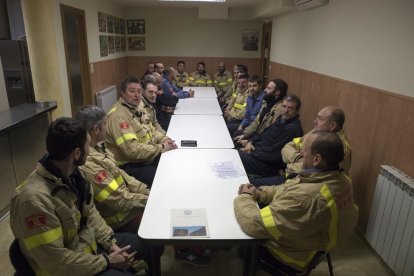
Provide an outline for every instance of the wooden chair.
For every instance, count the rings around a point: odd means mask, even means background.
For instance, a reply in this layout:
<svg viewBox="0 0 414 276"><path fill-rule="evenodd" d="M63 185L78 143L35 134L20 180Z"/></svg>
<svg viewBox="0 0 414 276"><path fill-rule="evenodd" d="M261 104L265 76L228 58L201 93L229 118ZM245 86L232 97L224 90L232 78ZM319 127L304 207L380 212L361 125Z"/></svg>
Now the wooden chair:
<svg viewBox="0 0 414 276"><path fill-rule="evenodd" d="M27 260L23 254L20 249L19 244L17 239L15 239L10 246L9 251L9 257L11 262L13 266L16 271L14 275L15 276L35 276L35 274Z"/></svg>

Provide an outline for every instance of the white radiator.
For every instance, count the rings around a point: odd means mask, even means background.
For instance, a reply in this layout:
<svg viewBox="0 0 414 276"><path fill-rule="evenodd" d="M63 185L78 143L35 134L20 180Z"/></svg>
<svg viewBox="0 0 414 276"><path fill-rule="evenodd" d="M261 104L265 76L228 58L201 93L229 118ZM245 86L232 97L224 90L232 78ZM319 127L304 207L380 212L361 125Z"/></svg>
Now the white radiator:
<svg viewBox="0 0 414 276"><path fill-rule="evenodd" d="M110 109L116 103L117 99L117 93L116 86L112 85L96 93L96 100L97 106L98 106L104 109L107 114Z"/></svg>
<svg viewBox="0 0 414 276"><path fill-rule="evenodd" d="M370 216L367 230L366 237L372 246L382 258L397 275L414 275L414 179L406 175L398 169L386 165L382 165L378 177L376 188L374 194Z"/></svg>

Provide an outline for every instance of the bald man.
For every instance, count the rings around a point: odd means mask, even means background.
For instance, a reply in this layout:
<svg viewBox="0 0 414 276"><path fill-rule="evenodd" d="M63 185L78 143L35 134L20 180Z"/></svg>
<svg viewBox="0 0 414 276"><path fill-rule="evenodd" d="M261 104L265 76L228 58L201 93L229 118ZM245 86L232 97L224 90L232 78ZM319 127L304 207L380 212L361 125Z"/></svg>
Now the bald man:
<svg viewBox="0 0 414 276"><path fill-rule="evenodd" d="M225 66L224 62L220 62L219 64L217 73L214 76L214 81L213 81L216 92L218 96L218 97L222 97L230 88L232 85L233 81L231 73L229 71L225 70Z"/></svg>
<svg viewBox="0 0 414 276"><path fill-rule="evenodd" d="M334 106L326 106L317 113L317 116L314 121L314 128L309 133L302 137L295 138L283 147L282 152L282 158L286 166L285 175L280 175L275 177L271 177L251 180L256 186L271 185L277 185L283 183L286 177L292 174L293 175L301 173L303 170L303 156L301 152L303 146L304 138L311 133L315 131L328 131L336 133L342 141L344 150L344 157L339 166L347 175L351 165L352 149L343 128L345 120L345 116L344 112L341 108Z"/></svg>

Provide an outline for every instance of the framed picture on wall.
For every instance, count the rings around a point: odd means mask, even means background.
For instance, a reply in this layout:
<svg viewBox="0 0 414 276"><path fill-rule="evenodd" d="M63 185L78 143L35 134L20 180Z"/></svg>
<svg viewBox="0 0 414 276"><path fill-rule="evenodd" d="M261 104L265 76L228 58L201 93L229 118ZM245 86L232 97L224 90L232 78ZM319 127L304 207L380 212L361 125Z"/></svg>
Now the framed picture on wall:
<svg viewBox="0 0 414 276"><path fill-rule="evenodd" d="M258 51L259 33L259 31L257 30L246 30L242 31L242 49L245 51Z"/></svg>
<svg viewBox="0 0 414 276"><path fill-rule="evenodd" d="M126 24L125 19L120 19L120 28L121 34L125 34L126 32Z"/></svg>
<svg viewBox="0 0 414 276"><path fill-rule="evenodd" d="M107 18L105 13L99 12L98 13L98 18L99 32L106 32L107 28Z"/></svg>
<svg viewBox="0 0 414 276"><path fill-rule="evenodd" d="M128 37L128 50L131 51L144 51L145 49L145 37Z"/></svg>
<svg viewBox="0 0 414 276"><path fill-rule="evenodd" d="M114 17L111 15L107 15L107 32L110 33L114 33Z"/></svg>
<svg viewBox="0 0 414 276"><path fill-rule="evenodd" d="M120 34L121 32L120 22L120 18L116 17L114 17L114 30L116 34Z"/></svg>
<svg viewBox="0 0 414 276"><path fill-rule="evenodd" d="M111 54L115 53L115 37L113 36L108 36L108 53Z"/></svg>
<svg viewBox="0 0 414 276"><path fill-rule="evenodd" d="M99 37L100 49L100 53L101 57L106 56L108 56L108 37L105 35L100 35Z"/></svg>
<svg viewBox="0 0 414 276"><path fill-rule="evenodd" d="M145 34L145 20L127 20L127 33L130 34Z"/></svg>
<svg viewBox="0 0 414 276"><path fill-rule="evenodd" d="M121 49L124 53L126 50L126 37L121 37Z"/></svg>
<svg viewBox="0 0 414 276"><path fill-rule="evenodd" d="M115 39L115 52L121 52L121 38L120 36L116 36Z"/></svg>

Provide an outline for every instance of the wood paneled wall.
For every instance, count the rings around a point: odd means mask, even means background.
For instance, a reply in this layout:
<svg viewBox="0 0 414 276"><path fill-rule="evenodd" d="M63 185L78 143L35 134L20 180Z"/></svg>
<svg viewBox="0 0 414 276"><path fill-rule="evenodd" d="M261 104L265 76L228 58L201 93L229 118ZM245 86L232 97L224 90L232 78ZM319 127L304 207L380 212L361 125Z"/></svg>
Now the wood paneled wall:
<svg viewBox="0 0 414 276"><path fill-rule="evenodd" d="M186 63L186 67L185 71L190 73L196 70L197 64L201 61L206 64L206 71L212 78L216 72L218 68L218 64L222 61L226 64L226 69L232 73L232 69L235 64L243 64L247 66L249 70L249 75L252 74L260 75L260 59L256 58L231 58L209 57L141 57L135 56L133 57L128 57L128 74L135 75L141 77L144 73L148 62L161 62L164 64L165 68L170 67L176 68L177 61L182 60Z"/></svg>
<svg viewBox="0 0 414 276"><path fill-rule="evenodd" d="M120 93L120 85L127 75L127 70L128 58L124 57L120 58L91 63L91 68L93 65L93 73L91 69L90 79L91 77L91 89L93 101L95 102L95 94L99 91L109 86L113 85L117 85L118 97Z"/></svg>
<svg viewBox="0 0 414 276"><path fill-rule="evenodd" d="M345 129L353 150L352 163L350 172L353 182L355 199L360 209L359 225L363 231L366 231L372 200L380 165L386 164L395 166L414 178L414 99L412 98L373 88L328 76L272 62L270 76L274 78L281 78L289 84L289 92L298 95L302 101L301 119L305 133L313 128L313 121L318 111L326 105L337 105L345 111L346 116Z"/></svg>

